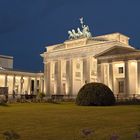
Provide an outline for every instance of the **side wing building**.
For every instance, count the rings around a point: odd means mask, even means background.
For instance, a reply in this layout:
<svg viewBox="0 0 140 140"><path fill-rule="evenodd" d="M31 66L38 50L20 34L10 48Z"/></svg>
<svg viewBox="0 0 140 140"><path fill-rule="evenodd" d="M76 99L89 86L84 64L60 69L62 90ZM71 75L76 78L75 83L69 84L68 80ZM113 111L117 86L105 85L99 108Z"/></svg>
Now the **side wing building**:
<svg viewBox="0 0 140 140"><path fill-rule="evenodd" d="M11 95L13 94L13 90L14 91L16 95L25 94L32 94L36 95L40 92L44 92L44 75L43 73L39 73L27 72L19 70L15 70L13 67L13 57L10 56L0 55L0 96L2 93L1 88L8 88L8 94Z"/></svg>

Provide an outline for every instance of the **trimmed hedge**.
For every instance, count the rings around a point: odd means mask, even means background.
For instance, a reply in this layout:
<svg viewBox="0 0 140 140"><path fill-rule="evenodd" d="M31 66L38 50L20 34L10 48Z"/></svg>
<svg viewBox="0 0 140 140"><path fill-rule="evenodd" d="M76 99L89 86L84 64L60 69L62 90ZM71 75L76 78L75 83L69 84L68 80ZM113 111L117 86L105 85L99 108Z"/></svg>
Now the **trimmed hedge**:
<svg viewBox="0 0 140 140"><path fill-rule="evenodd" d="M140 105L140 99L132 98L134 99L129 99L117 100L117 103L115 104L120 105Z"/></svg>
<svg viewBox="0 0 140 140"><path fill-rule="evenodd" d="M115 100L114 94L113 93L108 86L105 85L101 83L87 83L89 84L85 84L79 91L76 99L76 103L77 105L92 106L92 105L99 106L103 106L114 105L116 101Z"/></svg>

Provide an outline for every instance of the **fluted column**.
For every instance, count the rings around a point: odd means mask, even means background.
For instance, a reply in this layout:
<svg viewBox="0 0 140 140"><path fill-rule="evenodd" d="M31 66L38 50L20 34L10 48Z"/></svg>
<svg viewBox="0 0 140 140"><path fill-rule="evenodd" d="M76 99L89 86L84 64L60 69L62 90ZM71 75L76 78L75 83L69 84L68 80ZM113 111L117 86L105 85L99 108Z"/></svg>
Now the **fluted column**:
<svg viewBox="0 0 140 140"><path fill-rule="evenodd" d="M73 59L71 59L70 62L70 94L73 95L74 85L74 69L73 71L74 67Z"/></svg>
<svg viewBox="0 0 140 140"><path fill-rule="evenodd" d="M129 60L128 63L128 75L129 77L128 78L129 92L128 92L130 96L135 95L133 94L137 94L137 92L138 88L137 90L138 77L137 64L137 60Z"/></svg>
<svg viewBox="0 0 140 140"><path fill-rule="evenodd" d="M13 87L12 91L15 90L15 75L13 75L13 86L12 89Z"/></svg>
<svg viewBox="0 0 140 140"><path fill-rule="evenodd" d="M37 78L35 78L34 85L34 94L37 95L38 94L37 91Z"/></svg>
<svg viewBox="0 0 140 140"><path fill-rule="evenodd" d="M57 87L57 91L56 94L62 94L62 80L61 67L61 60L58 60L57 63L57 85L56 83Z"/></svg>
<svg viewBox="0 0 140 140"><path fill-rule="evenodd" d="M73 81L73 72L72 68L73 70L72 65L72 59L68 59L66 63L66 75L67 89L67 94L71 96L72 95Z"/></svg>
<svg viewBox="0 0 140 140"><path fill-rule="evenodd" d="M4 86L7 87L7 75L5 75L5 82Z"/></svg>
<svg viewBox="0 0 140 140"><path fill-rule="evenodd" d="M83 83L89 83L90 81L90 67L91 69L90 63L91 63L90 61L90 57L86 57L88 58L84 58L83 61Z"/></svg>
<svg viewBox="0 0 140 140"><path fill-rule="evenodd" d="M109 78L109 86L112 91L113 91L114 88L113 83L113 77L114 79L113 74L113 64L111 62L109 65L109 76L108 74Z"/></svg>
<svg viewBox="0 0 140 140"><path fill-rule="evenodd" d="M40 89L39 87L41 93L42 91L44 94L44 81L42 76L40 79Z"/></svg>
<svg viewBox="0 0 140 140"><path fill-rule="evenodd" d="M28 94L30 94L31 88L31 77L28 77L28 83L27 90Z"/></svg>
<svg viewBox="0 0 140 140"><path fill-rule="evenodd" d="M50 62L48 62L45 64L44 71L44 84L45 82L44 87L44 91L48 97L51 93L50 92L50 88L51 84L50 86L51 80L51 74L50 70L51 72L50 67Z"/></svg>
<svg viewBox="0 0 140 140"><path fill-rule="evenodd" d="M24 82L23 75L20 80L20 86L21 84L20 89L20 94L23 94L23 86Z"/></svg>
<svg viewBox="0 0 140 140"><path fill-rule="evenodd" d="M129 97L129 88L130 90L129 83L129 68L128 61L125 61L125 95L126 93Z"/></svg>

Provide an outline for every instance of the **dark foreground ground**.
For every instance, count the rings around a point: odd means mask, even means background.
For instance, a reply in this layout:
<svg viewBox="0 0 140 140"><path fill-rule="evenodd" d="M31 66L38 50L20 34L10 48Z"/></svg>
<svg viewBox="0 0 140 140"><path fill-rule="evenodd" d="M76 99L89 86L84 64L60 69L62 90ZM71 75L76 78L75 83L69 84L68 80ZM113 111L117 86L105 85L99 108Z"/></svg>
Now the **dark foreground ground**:
<svg viewBox="0 0 140 140"><path fill-rule="evenodd" d="M117 134L120 138L120 140L133 140L135 136L133 135L138 131L140 123L140 105L117 106L107 107L89 107L77 106L73 103L50 104L46 103L42 104L38 103L25 103L21 104L12 104L6 107L0 105L0 140L3 140L4 138L2 134L3 132L12 130L19 134L22 140L81 140L85 139L81 133L82 129L90 129L92 132L88 139L99 140L110 140L110 135Z"/></svg>

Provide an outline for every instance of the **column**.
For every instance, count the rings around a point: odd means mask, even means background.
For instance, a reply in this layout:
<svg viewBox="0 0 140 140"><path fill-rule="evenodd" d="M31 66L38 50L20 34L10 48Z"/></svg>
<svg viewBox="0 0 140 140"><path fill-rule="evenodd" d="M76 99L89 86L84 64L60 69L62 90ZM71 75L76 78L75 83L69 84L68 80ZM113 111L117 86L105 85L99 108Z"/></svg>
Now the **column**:
<svg viewBox="0 0 140 140"><path fill-rule="evenodd" d="M83 83L89 83L90 81L90 73L91 65L90 64L91 58L89 57L85 58L83 60Z"/></svg>
<svg viewBox="0 0 140 140"><path fill-rule="evenodd" d="M49 90L49 95L55 94L54 93L55 79L55 67L54 69L55 65L55 63L56 62L53 61L49 62L49 71L50 71L48 76L50 76L49 80L48 77L46 77L48 81L49 87L48 86Z"/></svg>
<svg viewBox="0 0 140 140"><path fill-rule="evenodd" d="M44 77L41 77L41 92L45 93L47 92L44 92Z"/></svg>
<svg viewBox="0 0 140 140"><path fill-rule="evenodd" d="M104 63L104 84L108 86L109 86L109 64L108 63Z"/></svg>
<svg viewBox="0 0 140 140"><path fill-rule="evenodd" d="M138 60L138 93L140 96L140 60Z"/></svg>
<svg viewBox="0 0 140 140"><path fill-rule="evenodd" d="M37 91L37 77L35 77L34 86L34 94L37 95L38 94Z"/></svg>
<svg viewBox="0 0 140 140"><path fill-rule="evenodd" d="M118 84L116 78L118 72L117 71L118 67L115 66L116 62L112 62L112 66L113 76L113 85L112 83L113 87L113 92L116 96L118 93Z"/></svg>
<svg viewBox="0 0 140 140"><path fill-rule="evenodd" d="M73 86L73 93L72 91L73 95L75 95L76 96L78 92L83 85L83 59L81 58L74 58L72 62L72 69L73 83L72 82Z"/></svg>
<svg viewBox="0 0 140 140"><path fill-rule="evenodd" d="M83 82L84 84L88 82L89 82L89 77L88 72L87 68L88 70L88 63L87 65L88 61L87 58L84 58L83 61Z"/></svg>
<svg viewBox="0 0 140 140"><path fill-rule="evenodd" d="M70 91L71 93L69 94L73 95L73 91L74 87L73 88L74 84L74 69L73 71L74 67L73 60L72 58L70 61Z"/></svg>
<svg viewBox="0 0 140 140"><path fill-rule="evenodd" d="M3 87L5 86L5 75L1 74L3 75L0 74L0 86Z"/></svg>
<svg viewBox="0 0 140 140"><path fill-rule="evenodd" d="M72 73L71 63L71 59L68 59L66 62L66 76L67 90L67 94L71 96L72 94L72 75L71 71Z"/></svg>
<svg viewBox="0 0 140 140"><path fill-rule="evenodd" d="M125 61L125 94L129 96L129 88L130 90L129 83L129 72L128 61Z"/></svg>
<svg viewBox="0 0 140 140"><path fill-rule="evenodd" d="M40 92L44 93L44 89L43 91L44 87L44 81L42 75L40 78L40 88L39 86Z"/></svg>
<svg viewBox="0 0 140 140"><path fill-rule="evenodd" d="M31 77L28 77L28 85L27 90L28 94L30 94L31 88Z"/></svg>
<svg viewBox="0 0 140 140"><path fill-rule="evenodd" d="M44 92L47 96L47 78L50 78L48 77L47 76L47 63L44 63Z"/></svg>
<svg viewBox="0 0 140 140"><path fill-rule="evenodd" d="M101 63L100 66L100 82L103 83L104 83L104 63Z"/></svg>
<svg viewBox="0 0 140 140"><path fill-rule="evenodd" d="M24 82L23 75L20 80L20 86L21 84L20 89L20 94L23 94L23 86Z"/></svg>
<svg viewBox="0 0 140 140"><path fill-rule="evenodd" d="M39 87L39 92L42 92L42 86L41 88L42 84L42 77L40 77L39 80L39 85L38 89Z"/></svg>
<svg viewBox="0 0 140 140"><path fill-rule="evenodd" d="M113 91L113 64L111 63L109 63L109 86L112 91Z"/></svg>
<svg viewBox="0 0 140 140"><path fill-rule="evenodd" d="M99 62L97 65L97 82L100 82L101 84L101 64Z"/></svg>
<svg viewBox="0 0 140 140"><path fill-rule="evenodd" d="M4 86L7 87L7 75L5 75L5 82Z"/></svg>
<svg viewBox="0 0 140 140"><path fill-rule="evenodd" d="M129 95L132 96L135 94L137 94L137 87L138 79L137 64L137 60L129 60L128 63L128 74L129 78L128 79Z"/></svg>
<svg viewBox="0 0 140 140"><path fill-rule="evenodd" d="M50 85L51 87L50 83L51 79L50 66L50 62L46 62L48 63L45 63L44 72L44 91L48 97L51 93L50 92Z"/></svg>
<svg viewBox="0 0 140 140"><path fill-rule="evenodd" d="M13 75L13 84L12 91L15 90L15 75Z"/></svg>
<svg viewBox="0 0 140 140"><path fill-rule="evenodd" d="M55 93L60 94L62 93L62 82L61 78L62 80L61 67L61 60L57 60L59 61L55 63L57 63L57 85L56 83L57 87L57 92Z"/></svg>
<svg viewBox="0 0 140 140"><path fill-rule="evenodd" d="M101 79L100 79L102 83L103 83L109 86L109 63L101 63L101 67L100 65L101 71Z"/></svg>

